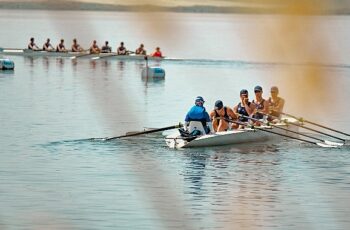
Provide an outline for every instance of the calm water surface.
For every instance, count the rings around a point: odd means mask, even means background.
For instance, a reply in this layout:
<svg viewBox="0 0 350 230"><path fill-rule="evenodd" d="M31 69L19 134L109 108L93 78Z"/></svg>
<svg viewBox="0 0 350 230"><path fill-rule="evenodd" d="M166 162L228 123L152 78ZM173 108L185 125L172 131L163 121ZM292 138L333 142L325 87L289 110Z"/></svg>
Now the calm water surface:
<svg viewBox="0 0 350 230"><path fill-rule="evenodd" d="M49 35L55 41L64 36L68 42L76 36L86 48L92 39L110 39L115 47L121 39L135 48L141 40L151 49L158 44L168 56L196 59L213 59L217 61L168 61L149 63L166 69L165 81L143 81L140 74L145 63L141 61L91 60L87 59L10 57L17 64L14 72L0 72L0 229L349 229L350 152L348 147L337 149L324 149L297 142L286 140L281 143L261 143L223 147L171 150L166 147L162 134L158 134L109 142L85 140L89 138L121 135L128 131L139 131L146 127L163 127L180 122L198 94L206 99L206 107L211 110L215 100L221 99L230 107L238 102L238 93L241 88L248 88L251 92L255 85L262 85L267 94L269 86L279 85L282 96L287 99L287 111L350 133L349 109L345 101L350 95L349 29L350 17L321 17L317 26L328 30L322 30L330 48L329 55L333 57L331 63L327 58L321 59L322 78L316 79L315 87L326 86L311 94L307 91L305 71L314 70L316 66L304 64L309 60L295 60L288 62L282 57L265 57L263 53L253 52L245 36L253 34L268 38L269 26L262 29L260 24L264 22L271 26L281 16L172 14L159 21L152 17L130 13L23 11L1 11L0 22L16 28L10 31L0 30L0 44L4 47L23 47L31 35L42 41ZM307 104L300 106L296 101L301 98Z"/></svg>

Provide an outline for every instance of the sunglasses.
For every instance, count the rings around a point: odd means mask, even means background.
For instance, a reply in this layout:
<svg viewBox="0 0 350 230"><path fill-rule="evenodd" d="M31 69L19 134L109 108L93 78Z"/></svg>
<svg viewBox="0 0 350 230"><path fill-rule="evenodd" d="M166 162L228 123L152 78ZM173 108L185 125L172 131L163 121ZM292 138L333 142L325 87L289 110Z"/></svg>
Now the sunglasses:
<svg viewBox="0 0 350 230"><path fill-rule="evenodd" d="M253 92L258 93L262 92L263 91L256 90Z"/></svg>

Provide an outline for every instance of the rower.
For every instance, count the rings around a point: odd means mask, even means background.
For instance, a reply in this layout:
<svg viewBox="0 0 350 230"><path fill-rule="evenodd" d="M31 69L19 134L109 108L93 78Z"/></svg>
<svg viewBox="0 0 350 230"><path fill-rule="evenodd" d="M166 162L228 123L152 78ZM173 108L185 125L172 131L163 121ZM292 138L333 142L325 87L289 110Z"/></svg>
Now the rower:
<svg viewBox="0 0 350 230"><path fill-rule="evenodd" d="M56 52L68 52L68 51L65 47L64 43L64 39L61 39L59 44L58 44L56 48Z"/></svg>
<svg viewBox="0 0 350 230"><path fill-rule="evenodd" d="M257 86L254 88L255 98L252 102L255 106L255 110L253 115L252 117L256 119L263 119L266 113L267 115L269 111L269 104L267 100L266 100L262 97L263 91L262 87L261 86Z"/></svg>
<svg viewBox="0 0 350 230"><path fill-rule="evenodd" d="M102 46L101 51L101 53L111 53L112 51L112 49L110 45L109 47L109 42L107 41L105 41L105 44L106 45Z"/></svg>
<svg viewBox="0 0 350 230"><path fill-rule="evenodd" d="M204 101L203 97L199 96L195 98L195 105L190 109L186 115L185 120L185 128L189 133L193 133L196 129L197 130L196 132L200 131L200 135L211 133L209 132L213 131L212 124L209 115L206 110L204 106L203 106L205 101ZM199 133L196 133L197 136L198 134Z"/></svg>
<svg viewBox="0 0 350 230"><path fill-rule="evenodd" d="M30 37L30 43L28 45L28 49L31 50L36 51L40 50L38 46L35 44L33 36L31 39Z"/></svg>
<svg viewBox="0 0 350 230"><path fill-rule="evenodd" d="M50 40L48 37L47 39L43 46L43 50L46 51L54 51L54 48L50 42Z"/></svg>
<svg viewBox="0 0 350 230"><path fill-rule="evenodd" d="M160 52L160 47L156 47L156 49L154 53L153 52L151 56L154 57L163 57L162 54L161 50Z"/></svg>
<svg viewBox="0 0 350 230"><path fill-rule="evenodd" d="M217 100L215 103L214 111L213 109L210 113L210 117L211 119L213 124L213 128L215 132L219 132L226 131L229 129L229 120L236 120L237 118L236 114L235 114L231 108L224 106L223 107L223 102L221 100Z"/></svg>
<svg viewBox="0 0 350 230"><path fill-rule="evenodd" d="M99 54L101 51L97 44L97 41L95 40L93 40L93 42L89 50L90 52L90 54Z"/></svg>
<svg viewBox="0 0 350 230"><path fill-rule="evenodd" d="M269 106L269 114L274 117L280 118L281 116L281 112L283 112L283 108L285 103L285 100L277 95L280 93L278 87L274 86L270 89L271 96L268 100ZM273 120L273 118L269 116L269 120Z"/></svg>
<svg viewBox="0 0 350 230"><path fill-rule="evenodd" d="M142 44L140 44L140 47L136 49L135 54L138 55L146 55L146 50L144 49L144 45Z"/></svg>
<svg viewBox="0 0 350 230"><path fill-rule="evenodd" d="M121 42L120 45L117 50L117 54L120 55L128 55L127 49L124 47L124 42Z"/></svg>
<svg viewBox="0 0 350 230"><path fill-rule="evenodd" d="M82 52L83 50L83 48L77 43L77 39L75 37L73 40L73 43L71 47L72 52Z"/></svg>
<svg viewBox="0 0 350 230"><path fill-rule="evenodd" d="M240 92L240 101L233 109L233 110L238 117L238 120L241 122L247 122L249 121L247 118L239 116L239 115L243 115L247 117L251 116L253 114L255 107L255 105L249 101L248 92L248 90L244 89L243 88ZM240 127L236 124L233 124L232 126L233 128L237 128Z"/></svg>

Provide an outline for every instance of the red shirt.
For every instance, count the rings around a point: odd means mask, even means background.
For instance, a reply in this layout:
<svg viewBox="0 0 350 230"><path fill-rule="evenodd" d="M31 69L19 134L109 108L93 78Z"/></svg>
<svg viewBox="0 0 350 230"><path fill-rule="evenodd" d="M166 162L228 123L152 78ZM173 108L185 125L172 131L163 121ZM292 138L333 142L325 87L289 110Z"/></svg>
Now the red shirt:
<svg viewBox="0 0 350 230"><path fill-rule="evenodd" d="M159 51L157 51L153 53L152 56L155 57L162 57L162 53Z"/></svg>

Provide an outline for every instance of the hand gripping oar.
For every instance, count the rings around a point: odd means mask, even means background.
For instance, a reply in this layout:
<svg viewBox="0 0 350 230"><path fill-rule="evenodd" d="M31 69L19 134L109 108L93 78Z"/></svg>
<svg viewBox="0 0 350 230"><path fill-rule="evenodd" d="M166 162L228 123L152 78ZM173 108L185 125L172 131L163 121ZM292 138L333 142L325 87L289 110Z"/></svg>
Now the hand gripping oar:
<svg viewBox="0 0 350 230"><path fill-rule="evenodd" d="M123 135L114 137L105 138L106 141L122 138L136 136L140 135L145 134L153 133L167 130L179 128L183 126L180 122L178 125L175 125L161 128L139 132Z"/></svg>
<svg viewBox="0 0 350 230"><path fill-rule="evenodd" d="M279 126L274 124L268 123L270 122L265 122L258 119L253 118L242 115L239 116L246 118L247 119L252 119L250 120L261 122L269 126L274 127L281 130L292 133L302 136L319 141L323 142L328 145L339 146L341 146L345 144L343 143L339 143L326 140L325 140L315 137L305 134L285 128ZM292 123L288 123L286 122L287 126L289 124L294 124ZM302 126L297 126L300 127L304 127Z"/></svg>
<svg viewBox="0 0 350 230"><path fill-rule="evenodd" d="M311 141L299 138L284 134L275 132L271 130L265 129L267 128L251 126L250 125L245 123L239 122L229 119L224 119L230 122L234 123L248 127L252 128L253 129L270 133L281 136L289 138L312 144L322 147L333 148L338 147L334 145L332 145L321 143ZM252 120L253 118L249 117L245 117Z"/></svg>
<svg viewBox="0 0 350 230"><path fill-rule="evenodd" d="M318 124L311 121L306 120L300 117L299 118L293 115L287 113L281 112L280 113L282 114L293 118L298 120L298 121L311 124L322 128L327 129L331 131L339 133L346 136L350 136L350 134L337 130L333 129L334 128L327 127L323 125Z"/></svg>

